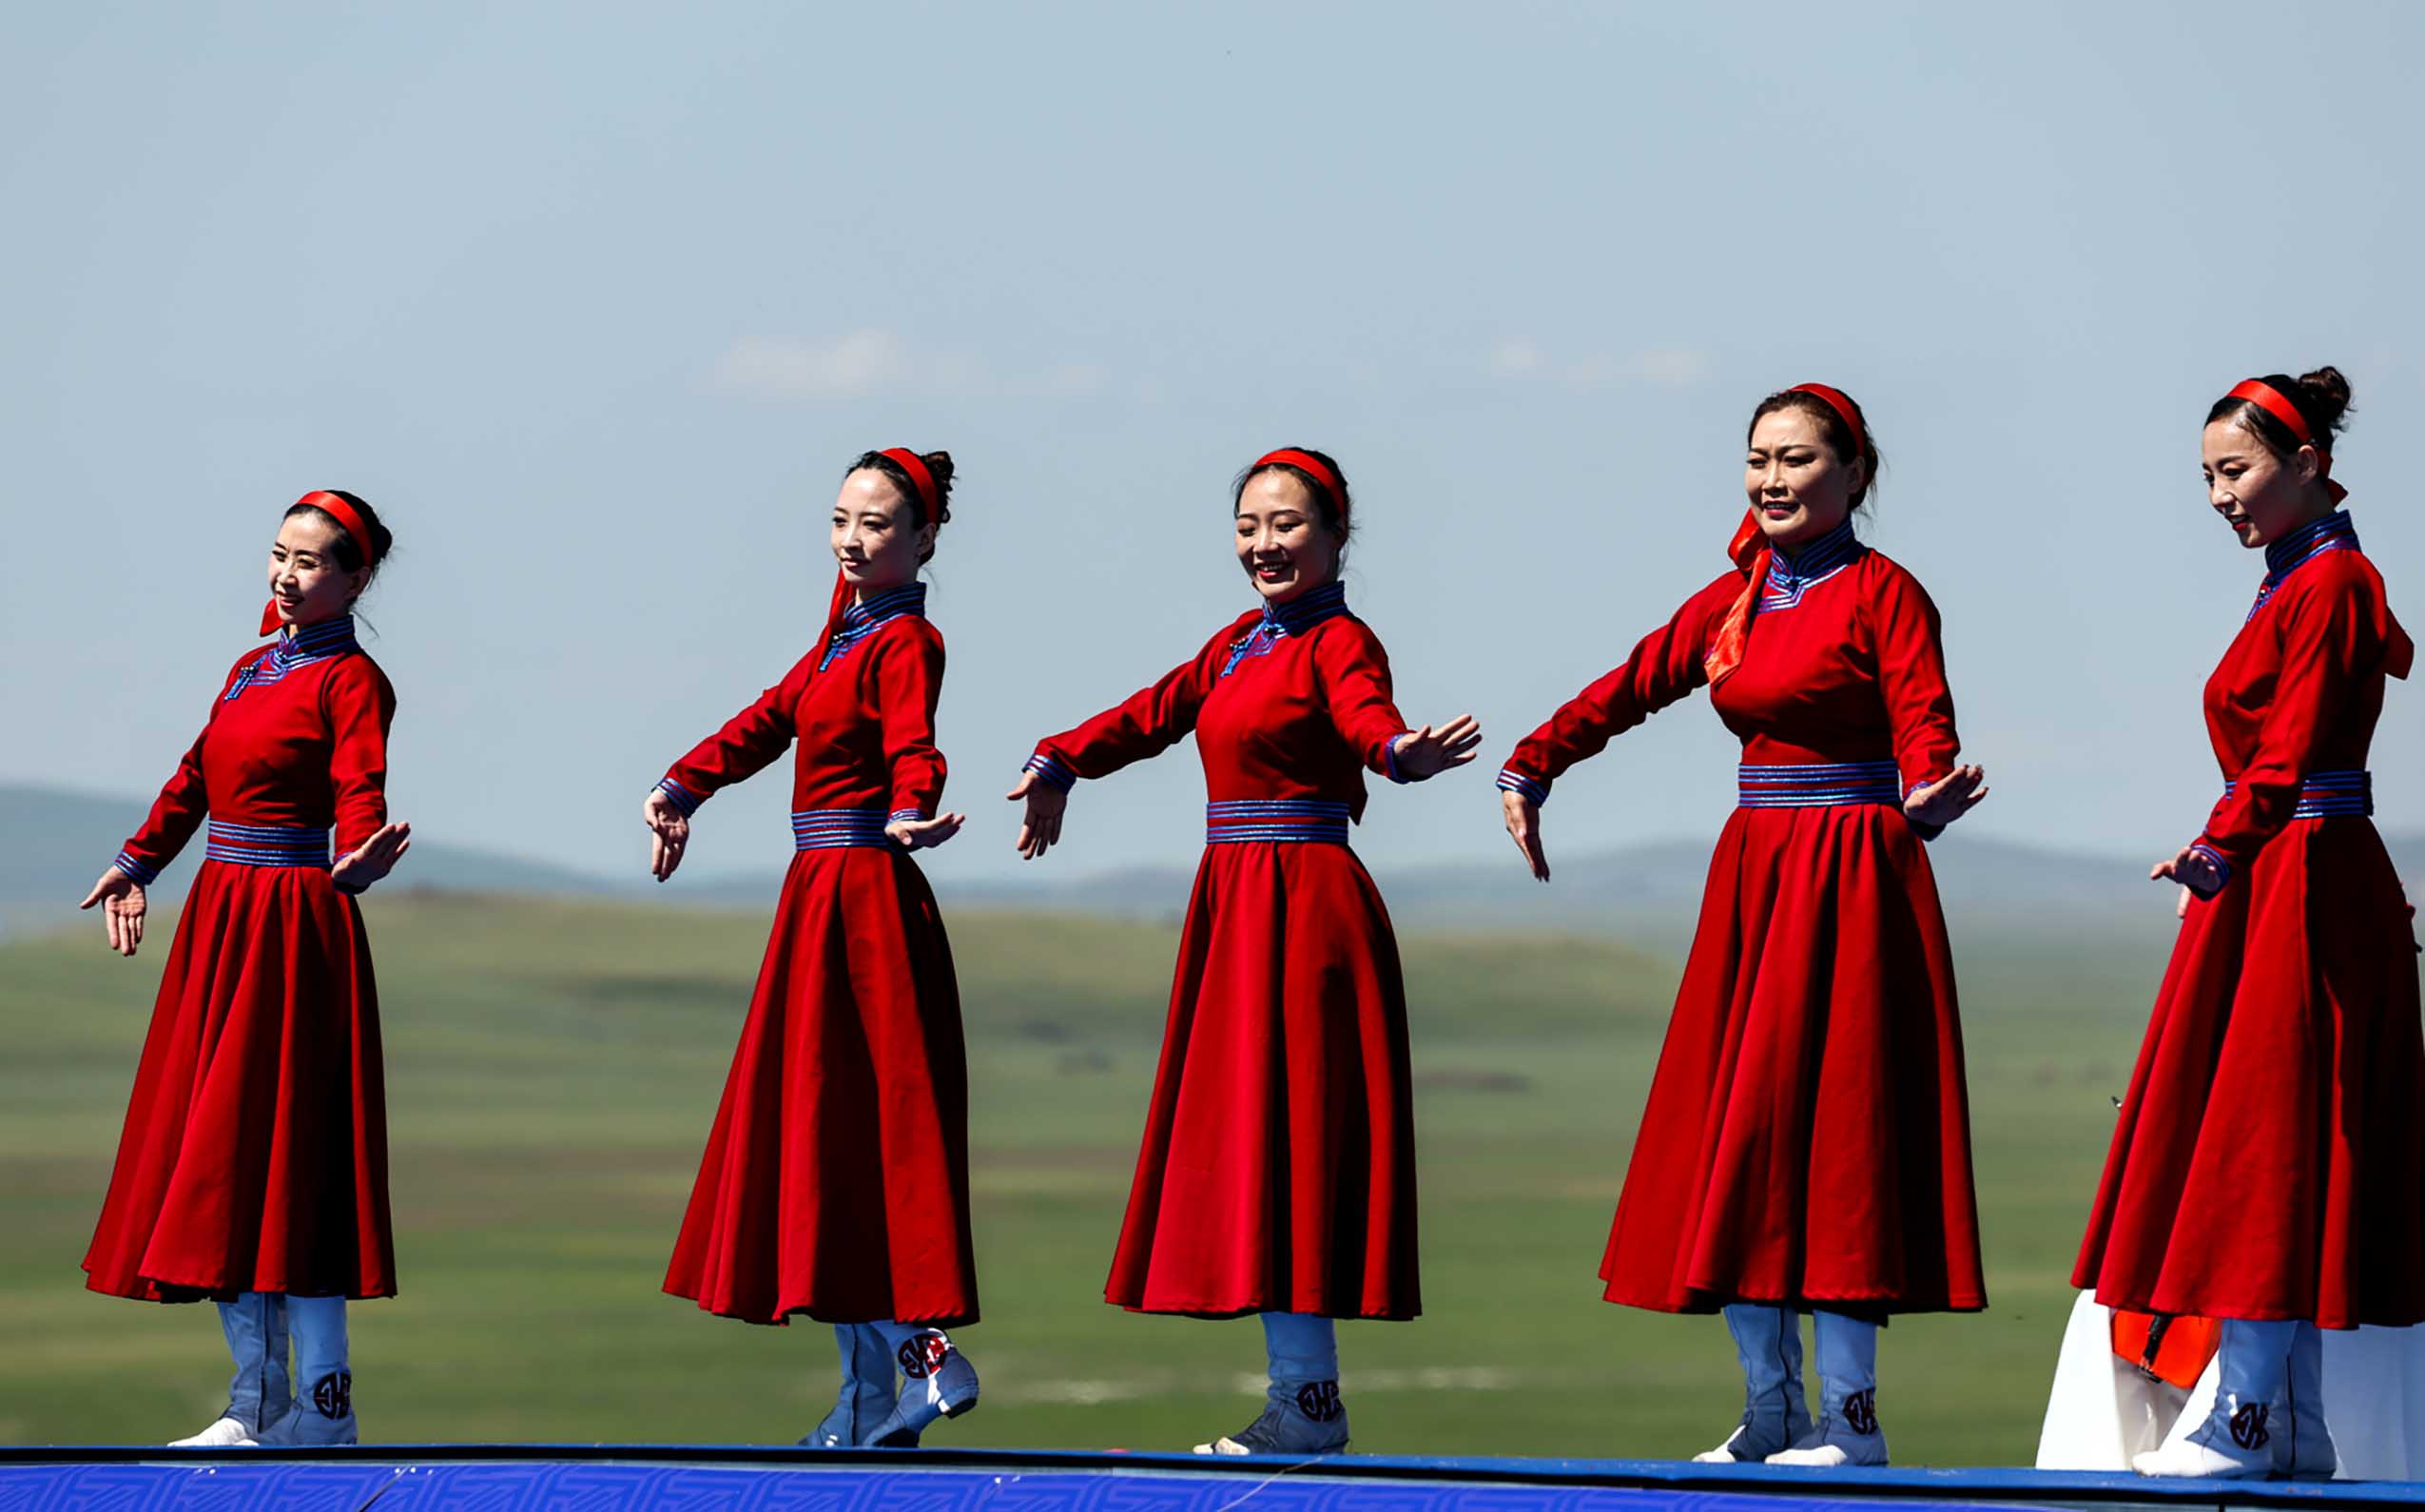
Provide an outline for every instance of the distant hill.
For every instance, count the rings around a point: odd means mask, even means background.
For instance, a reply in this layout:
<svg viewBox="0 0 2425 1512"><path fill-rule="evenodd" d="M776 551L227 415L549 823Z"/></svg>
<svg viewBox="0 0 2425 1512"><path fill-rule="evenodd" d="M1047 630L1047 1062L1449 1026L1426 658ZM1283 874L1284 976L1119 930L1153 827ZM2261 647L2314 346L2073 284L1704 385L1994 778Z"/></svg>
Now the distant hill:
<svg viewBox="0 0 2425 1512"><path fill-rule="evenodd" d="M1552 856L1554 882L1545 887L1528 878L1512 850L1461 861L1386 867L1379 874L1392 917L1407 927L1503 928L1512 926L1614 934L1673 948L1690 939L1717 823L1713 815L1710 838L1646 844L1610 852ZM1958 828L1929 847L1951 927L1964 951L2044 952L2075 939L2162 940L2170 929L2169 897L2145 881L2145 859L2037 848L1968 835ZM0 934L47 929L71 922L75 903L145 810L146 801L0 783ZM1174 918L1186 904L1193 864L999 882L938 883L946 901L1038 907L1116 917ZM628 897L648 885L491 851L416 842L408 883L416 891ZM685 875L673 895L691 904L766 904L779 874L770 870ZM2402 873L2425 886L2425 835L2388 838ZM169 884L180 891L191 868L180 866Z"/></svg>

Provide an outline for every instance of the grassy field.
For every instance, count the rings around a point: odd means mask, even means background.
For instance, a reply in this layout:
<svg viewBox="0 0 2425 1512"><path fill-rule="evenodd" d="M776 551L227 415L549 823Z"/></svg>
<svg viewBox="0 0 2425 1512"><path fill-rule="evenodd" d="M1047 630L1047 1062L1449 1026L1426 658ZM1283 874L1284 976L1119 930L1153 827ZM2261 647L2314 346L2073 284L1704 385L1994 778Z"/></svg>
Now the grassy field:
<svg viewBox="0 0 2425 1512"><path fill-rule="evenodd" d="M822 1326L761 1328L711 1318L657 1289L763 944L764 914L394 894L369 904L384 998L401 1297L354 1309L357 1402L377 1440L788 1442L821 1416L834 1392L833 1343ZM1359 1448L1372 1452L1679 1457L1722 1438L1740 1405L1723 1325L1602 1305L1594 1271L1673 991L1677 963L1595 940L1496 936L1406 940L1418 1089L1426 1316L1411 1324L1343 1326L1344 1380ZM1158 1039L1173 941L1167 926L961 911L953 918L973 1060L976 1224L987 1320L957 1334L984 1373L983 1409L933 1435L954 1444L1180 1447L1252 1417L1262 1355L1255 1325L1129 1316L1100 1303ZM102 1192L168 930L158 919L143 958L121 962L89 931L0 946L0 1443L156 1443L199 1426L221 1402L226 1365L208 1308L143 1306L84 1293L78 1266ZM2144 951L1996 951L1967 952L1964 992L1992 1310L1977 1317L1904 1319L1884 1336L1881 1414L1902 1464L2026 1464L2069 1298L2066 1270L2160 960Z"/></svg>

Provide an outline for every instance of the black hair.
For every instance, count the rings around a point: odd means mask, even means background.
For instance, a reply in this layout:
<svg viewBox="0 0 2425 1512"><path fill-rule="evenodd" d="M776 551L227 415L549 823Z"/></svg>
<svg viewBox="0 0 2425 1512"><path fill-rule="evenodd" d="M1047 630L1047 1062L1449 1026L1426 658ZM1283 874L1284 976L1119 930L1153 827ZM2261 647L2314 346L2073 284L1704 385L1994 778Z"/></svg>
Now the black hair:
<svg viewBox="0 0 2425 1512"><path fill-rule="evenodd" d="M374 556L368 564L363 561L360 549L351 531L334 515L307 502L297 502L285 512L284 519L307 513L326 521L336 532L330 552L340 568L349 572L362 570L367 564L375 572L385 563L392 552L393 536L371 505L359 495L345 490L323 490L352 506L370 534Z"/></svg>
<svg viewBox="0 0 2425 1512"><path fill-rule="evenodd" d="M1324 526L1338 541L1342 559L1354 531L1348 481L1336 460L1325 452L1310 447L1290 447L1320 462L1337 482L1338 494L1334 497L1329 486L1304 468L1282 460L1249 467L1235 477L1232 488L1232 514L1241 506L1244 486L1256 475L1269 472L1280 472L1300 481L1313 500Z"/></svg>
<svg viewBox="0 0 2425 1512"><path fill-rule="evenodd" d="M2288 399L2307 425L2318 452L2330 453L2334 436L2345 428L2352 388L2338 368L2327 365L2295 378L2283 374L2267 375L2260 380ZM2237 420L2280 458L2286 460L2296 456L2302 443L2285 422L2252 399L2227 397L2217 401L2209 410L2205 424L2226 419Z"/></svg>
<svg viewBox="0 0 2425 1512"><path fill-rule="evenodd" d="M1864 413L1854 406L1861 422L1857 436L1833 404L1817 395L1804 390L1786 390L1769 395L1756 409L1747 427L1746 446L1762 417L1789 408L1808 414L1817 421L1823 437L1838 460L1848 464L1866 456L1869 464L1863 487L1850 496L1853 510L1865 509L1869 493L1877 485L1884 463Z"/></svg>
<svg viewBox="0 0 2425 1512"><path fill-rule="evenodd" d="M860 470L873 470L886 476L911 510L915 527L922 530L929 522L920 492L904 466L880 450L864 452L845 470L845 476ZM929 473L935 488L937 517L933 522L938 528L951 519L950 494L955 470L949 452L939 451L918 455ZM933 555L931 546L921 557L922 564Z"/></svg>

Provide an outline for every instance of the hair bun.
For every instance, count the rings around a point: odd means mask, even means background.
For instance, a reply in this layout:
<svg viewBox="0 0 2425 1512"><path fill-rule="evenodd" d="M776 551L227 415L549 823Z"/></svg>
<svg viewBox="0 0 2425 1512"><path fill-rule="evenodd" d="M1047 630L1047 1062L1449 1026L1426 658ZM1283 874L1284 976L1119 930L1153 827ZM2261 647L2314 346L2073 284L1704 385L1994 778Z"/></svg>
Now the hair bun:
<svg viewBox="0 0 2425 1512"><path fill-rule="evenodd" d="M938 525L948 522L951 517L949 502L951 486L955 470L953 459L947 451L939 450L920 455L935 483L937 497Z"/></svg>
<svg viewBox="0 0 2425 1512"><path fill-rule="evenodd" d="M2327 431L2337 433L2344 429L2352 394L2348 380L2336 367L2326 365L2299 377L2296 381L2299 400L2311 418L2321 421Z"/></svg>

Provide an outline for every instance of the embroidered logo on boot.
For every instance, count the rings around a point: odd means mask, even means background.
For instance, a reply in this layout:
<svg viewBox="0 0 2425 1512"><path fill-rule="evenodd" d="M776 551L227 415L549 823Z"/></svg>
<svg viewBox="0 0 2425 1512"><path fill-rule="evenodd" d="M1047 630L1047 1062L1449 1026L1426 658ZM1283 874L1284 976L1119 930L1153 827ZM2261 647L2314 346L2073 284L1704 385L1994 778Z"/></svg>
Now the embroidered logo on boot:
<svg viewBox="0 0 2425 1512"><path fill-rule="evenodd" d="M928 1330L916 1335L902 1344L897 1353L897 1360L904 1376L913 1380L925 1380L941 1366L951 1351L952 1346L946 1335L939 1331Z"/></svg>
<svg viewBox="0 0 2425 1512"><path fill-rule="evenodd" d="M324 1376L314 1386L311 1395L313 1405L325 1418L339 1421L351 1413L350 1390L351 1386L351 1370L340 1370Z"/></svg>
<svg viewBox="0 0 2425 1512"><path fill-rule="evenodd" d="M1341 1394L1336 1381L1323 1381L1305 1385L1298 1389L1294 1399L1300 1411L1310 1422L1324 1423L1334 1421L1343 1414Z"/></svg>
<svg viewBox="0 0 2425 1512"><path fill-rule="evenodd" d="M2269 1405L2264 1403L2242 1404L2230 1418L2230 1432L2234 1443L2243 1450L2254 1450L2265 1447L2271 1442L2267 1426Z"/></svg>
<svg viewBox="0 0 2425 1512"><path fill-rule="evenodd" d="M1878 1423L1875 1409L1874 1387L1852 1394L1843 1404L1842 1411L1846 1425L1853 1433L1864 1436L1874 1435L1878 1430Z"/></svg>

